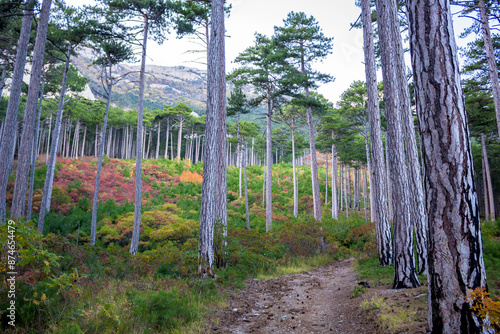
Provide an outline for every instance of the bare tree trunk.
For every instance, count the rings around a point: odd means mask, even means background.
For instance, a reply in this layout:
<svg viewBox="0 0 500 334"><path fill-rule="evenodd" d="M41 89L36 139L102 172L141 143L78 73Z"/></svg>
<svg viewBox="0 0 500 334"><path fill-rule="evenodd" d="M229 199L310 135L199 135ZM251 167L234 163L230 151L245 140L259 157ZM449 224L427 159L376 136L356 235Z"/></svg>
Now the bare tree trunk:
<svg viewBox="0 0 500 334"><path fill-rule="evenodd" d="M143 148L142 144L143 122L143 110L144 92L145 80L146 58L147 43L149 24L149 18L144 15L144 23L141 62L139 84L138 116L137 125L136 156L135 183L135 192L134 199L135 203L134 214L134 223L130 249L130 254L136 254L138 250L139 242L141 218L141 207L142 195L141 191L142 185L142 164Z"/></svg>
<svg viewBox="0 0 500 334"><path fill-rule="evenodd" d="M164 158L167 159L168 157L168 143L169 139L170 123L170 119L167 119L167 127L166 134L165 145L165 149Z"/></svg>
<svg viewBox="0 0 500 334"><path fill-rule="evenodd" d="M314 127L312 115L310 107L307 107L307 112L308 124L310 139L311 168L312 186L313 197L314 209L314 219L321 222L322 219L321 214L321 208L319 186L318 171L316 154L315 137ZM309 92L306 87L306 97L309 98Z"/></svg>
<svg viewBox="0 0 500 334"><path fill-rule="evenodd" d="M236 157L237 155L237 166L239 170L239 197L242 197L242 162L243 158L242 151L242 144L240 143L238 143Z"/></svg>
<svg viewBox="0 0 500 334"><path fill-rule="evenodd" d="M27 209L26 220L29 221L31 220L32 209L33 203L33 195L35 174L36 164L38 149L39 134L40 122L42 107L43 98L45 82L45 78L42 76L41 86L39 94L39 100L38 111L35 129L35 137L34 135L35 140L33 144L31 161L30 172L30 178Z"/></svg>
<svg viewBox="0 0 500 334"><path fill-rule="evenodd" d="M181 154L182 135L183 123L183 118L181 118L179 122L178 140L177 143L177 159L180 160Z"/></svg>
<svg viewBox="0 0 500 334"><path fill-rule="evenodd" d="M426 274L427 270L427 225L426 227L427 215L425 209L425 199L421 174L421 170L418 152L415 130L408 83L406 76L406 69L401 35L399 29L399 21L396 14L393 15L397 18L394 23L398 27L391 30L392 34L391 39L393 43L396 55L395 59L399 82L401 119L403 127L405 147L407 163L408 181L410 193L410 207L411 219L409 225L413 221L418 262L418 274Z"/></svg>
<svg viewBox="0 0 500 334"><path fill-rule="evenodd" d="M87 127L85 124L83 137L81 151L80 157L81 156L83 157L85 154L86 135L87 133Z"/></svg>
<svg viewBox="0 0 500 334"><path fill-rule="evenodd" d="M490 211L489 212L489 216L491 221L495 221L495 209L493 192L489 162L485 143L484 134L481 133L481 143L482 153L486 175L486 182L487 180L489 206Z"/></svg>
<svg viewBox="0 0 500 334"><path fill-rule="evenodd" d="M332 218L337 219L338 219L338 213L337 192L337 154L335 145L333 142L332 147L332 177L331 181L332 187L331 186L332 192ZM332 136L333 138L333 133Z"/></svg>
<svg viewBox="0 0 500 334"><path fill-rule="evenodd" d="M173 131L171 131L170 134L170 144L171 156L171 160L175 159L174 158L173 147Z"/></svg>
<svg viewBox="0 0 500 334"><path fill-rule="evenodd" d="M205 146L204 159L200 219L199 254L199 270L202 275L212 275L212 270L214 262L214 229L216 209L215 193L216 189L218 150L217 139L217 131L219 124L219 112L224 107L220 105L222 100L220 94L223 90L220 86L225 84L225 78L221 73L224 67L221 63L226 61L220 57L225 53L221 48L224 48L224 0L212 0L212 15L211 28L208 51L207 82L208 91L206 128L205 133L206 142Z"/></svg>
<svg viewBox="0 0 500 334"><path fill-rule="evenodd" d="M265 208L265 204L266 204L265 200L266 196L266 184L267 176L266 178L267 172L267 168L268 167L264 166L263 170L264 176L263 181L263 185L262 202L262 208ZM266 165L265 162L264 165Z"/></svg>
<svg viewBox="0 0 500 334"><path fill-rule="evenodd" d="M470 291L478 287L486 288L486 276L483 257L477 194L475 189L473 165L469 136L469 131L459 72L459 66L449 1L441 0L435 2L408 0L406 4L409 24L409 31L416 99L425 168L426 206L428 217L429 238L428 246L429 312L429 328L432 333L474 333L487 332L481 328L482 320L471 309L471 305L466 299Z"/></svg>
<svg viewBox="0 0 500 334"><path fill-rule="evenodd" d="M222 228L222 236L223 240L222 247L223 260L221 265L228 266L227 257L227 157L226 153L227 149L226 107L226 80L225 57L224 22L223 16L220 21L219 31L217 33L223 35L216 41L218 44L218 52L219 60L217 74L219 77L217 89L218 89L218 95L217 97L219 101L216 110L218 119L217 136L217 160L216 191L216 200L215 217L216 221ZM220 235L220 231L216 231Z"/></svg>
<svg viewBox="0 0 500 334"><path fill-rule="evenodd" d="M368 124L366 124L364 128L365 136L365 145L367 161L367 164L368 172L365 174L368 175L368 185L370 186L370 190L371 190L372 186L372 181L371 176L372 166L371 159L372 153L370 149L369 141L368 136ZM372 191L370 191L369 202L370 210L370 220L372 221L376 221L375 219L374 206L374 200L372 195ZM366 178L365 176L365 181L363 185L365 188L366 184ZM366 197L365 199L365 210L366 208Z"/></svg>
<svg viewBox="0 0 500 334"><path fill-rule="evenodd" d="M43 232L45 214L50 211L51 199L54 174L57 155L57 149L59 145L59 140L62 120L66 86L70 62L71 48L71 44L68 49L63 78L55 124L52 137L51 147L49 160L47 166L47 170L45 179L44 188L37 226L39 233Z"/></svg>
<svg viewBox="0 0 500 334"><path fill-rule="evenodd" d="M293 128L292 129L291 133L292 137L292 168L293 178L292 176L293 184L294 204L293 209L293 213L296 218L298 215L298 193L297 178L297 174L296 170L297 170L295 158L295 132Z"/></svg>
<svg viewBox="0 0 500 334"><path fill-rule="evenodd" d="M155 159L158 160L159 156L160 139L161 129L161 120L157 125L157 139L156 148Z"/></svg>
<svg viewBox="0 0 500 334"><path fill-rule="evenodd" d="M146 159L149 159L150 157L151 137L152 139L152 128L149 128L149 133L148 144L147 148Z"/></svg>
<svg viewBox="0 0 500 334"><path fill-rule="evenodd" d="M104 152L104 139L99 143L99 154L96 176L95 183L92 206L91 231L91 236L90 245L94 247L96 240L97 211L100 181L101 171ZM101 138L103 139L106 137L106 130L108 121L109 111L111 100L112 89L113 83L112 71L111 67L108 69L104 68L105 82L107 82L107 97L105 113L103 122Z"/></svg>
<svg viewBox="0 0 500 334"><path fill-rule="evenodd" d="M35 1L31 0L26 2L26 6L23 13L23 17L20 35L18 41L15 61L8 104L4 122L4 127L1 139L0 152L0 222L5 224L6 210L6 194L8 179L13 160L13 154L16 137L17 120L24 72L26 61L33 18L33 8Z"/></svg>
<svg viewBox="0 0 500 334"><path fill-rule="evenodd" d="M245 142L244 145L244 150L245 152L243 161L244 169L244 176L245 196L245 201L246 217L246 221L247 229L250 230L249 210L248 195L247 176L247 159L246 155L247 147L247 142Z"/></svg>
<svg viewBox="0 0 500 334"><path fill-rule="evenodd" d="M74 136L73 145L72 154L71 154L74 159L78 159L79 145L78 147L79 142L80 128L80 120L77 120Z"/></svg>
<svg viewBox="0 0 500 334"><path fill-rule="evenodd" d="M490 216L489 213L490 213L489 204L489 200L488 189L486 179L486 170L485 166L484 155L482 157L482 168L483 188L484 197L485 213L485 220L488 220Z"/></svg>
<svg viewBox="0 0 500 334"><path fill-rule="evenodd" d="M487 59L493 97L495 108L496 117L497 123L498 134L500 135L500 86L498 74L498 70L491 35L488 19L488 8L484 0L479 0L478 7L479 5L482 31L483 35L485 48Z"/></svg>
<svg viewBox="0 0 500 334"><path fill-rule="evenodd" d="M325 189L326 187L325 194L325 205L328 204L328 155L326 152L325 157L326 155L325 161L326 165L325 182Z"/></svg>
<svg viewBox="0 0 500 334"><path fill-rule="evenodd" d="M394 214L394 255L395 274L393 287L397 289L402 288L412 288L419 285L415 267L415 263L413 251L413 231L411 221L410 195L405 153L403 127L402 123L404 110L402 110L404 98L399 90L401 82L400 76L404 75L398 66L399 59L396 54L398 47L394 36L399 36L399 21L397 15L397 8L395 0L384 1L376 0L377 13L384 86L385 113L387 120L387 135L388 163L391 173L392 194Z"/></svg>
<svg viewBox="0 0 500 334"><path fill-rule="evenodd" d="M268 107L266 117L267 126L266 129L266 146L267 160L267 164L266 197L266 232L269 231L272 224L272 164L273 160L272 153L272 134L271 125L272 119L271 119L273 104L271 97L270 91L270 87L268 87L267 96L268 103Z"/></svg>

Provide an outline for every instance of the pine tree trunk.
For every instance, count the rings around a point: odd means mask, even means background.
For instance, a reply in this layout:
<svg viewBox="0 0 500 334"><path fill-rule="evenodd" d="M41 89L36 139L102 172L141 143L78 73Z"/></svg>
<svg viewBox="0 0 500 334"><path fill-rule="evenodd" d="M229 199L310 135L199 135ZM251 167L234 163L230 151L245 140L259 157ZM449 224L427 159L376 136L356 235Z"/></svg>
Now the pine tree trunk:
<svg viewBox="0 0 500 334"><path fill-rule="evenodd" d="M214 230L216 209L215 196L216 187L218 154L217 135L219 119L219 111L224 107L220 105L222 100L220 94L222 90L221 85L225 85L225 80L221 73L225 67L220 63L226 61L220 58L224 51L220 49L224 47L224 0L212 0L212 12L211 29L208 50L207 81L207 116L206 120L204 160L201 202L200 221L199 248L199 270L202 275L212 275L212 270L214 263Z"/></svg>
<svg viewBox="0 0 500 334"><path fill-rule="evenodd" d="M80 120L77 120L74 136L72 153L72 157L75 159L78 159L79 146L80 126Z"/></svg>
<svg viewBox="0 0 500 334"><path fill-rule="evenodd" d="M6 73L7 73L8 62L6 60L2 66L2 69L0 77L0 99L2 95L3 94L3 90L5 86ZM1 136L0 134L0 138L1 140ZM1 135L1 130L0 133Z"/></svg>
<svg viewBox="0 0 500 334"><path fill-rule="evenodd" d="M413 249L413 231L411 221L411 203L404 143L404 134L402 122L404 110L402 108L405 100L400 91L401 80L399 76L405 76L398 67L397 42L399 34L399 21L397 15L397 8L395 0L384 1L376 0L382 67L384 86L385 113L387 121L387 133L388 165L391 171L391 178L393 206L394 213L393 217L394 225L394 258L395 274L393 288L397 289L404 288L414 288L420 284L416 273Z"/></svg>
<svg viewBox="0 0 500 334"><path fill-rule="evenodd" d="M473 165L468 126L459 72L459 65L452 23L451 9L448 1L441 0L430 3L426 1L407 0L406 4L409 24L409 31L413 73L421 138L423 145L423 157L425 169L426 207L428 215L428 231L429 328L432 333L480 333L482 320L471 310L471 306L466 299L470 291L478 287L486 288L486 276L483 257L478 202L474 181Z"/></svg>
<svg viewBox="0 0 500 334"><path fill-rule="evenodd" d="M244 167L244 176L245 196L245 200L246 218L246 222L247 230L250 230L249 208L248 198L248 194L247 175L247 160L246 156L247 146L247 142L245 142L244 145L244 151L245 151L243 163Z"/></svg>
<svg viewBox="0 0 500 334"><path fill-rule="evenodd" d="M177 143L177 159L180 160L181 154L182 135L183 123L183 118L181 118L179 122L178 140Z"/></svg>
<svg viewBox="0 0 500 334"><path fill-rule="evenodd" d="M495 211L494 198L492 184L491 176L488 157L485 143L484 134L481 133L481 143L482 153L486 175L486 178L488 190L489 209L490 209L489 213L489 217L491 221L495 221Z"/></svg>
<svg viewBox="0 0 500 334"><path fill-rule="evenodd" d="M238 143L238 148L236 151L237 166L239 171L239 185L238 190L239 188L240 195L239 197L243 196L242 188L241 183L241 178L243 163L243 156L242 152L241 143Z"/></svg>
<svg viewBox="0 0 500 334"><path fill-rule="evenodd" d="M165 145L165 149L164 158L167 159L168 157L168 145L169 137L170 125L170 121L171 120L167 119L167 127L166 134Z"/></svg>
<svg viewBox="0 0 500 334"><path fill-rule="evenodd" d="M491 86L495 108L496 117L497 123L498 134L500 135L500 86L498 74L498 70L496 62L496 58L492 41L490 29L488 19L488 8L484 0L478 0L478 5L480 10L480 14L481 24L484 41L485 48L487 59L490 78Z"/></svg>
<svg viewBox="0 0 500 334"><path fill-rule="evenodd" d="M328 204L328 154L325 154L326 158L325 159L326 166L325 181L325 205Z"/></svg>
<svg viewBox="0 0 500 334"><path fill-rule="evenodd" d="M80 156L82 156L82 158L85 154L86 135L87 133L87 127L85 124L83 137L82 144L81 152Z"/></svg>
<svg viewBox="0 0 500 334"><path fill-rule="evenodd" d="M92 206L91 231L90 245L94 247L96 240L97 211L101 171L104 152L104 140L100 140L98 156L99 154L95 183ZM107 82L107 97L105 113L103 123L101 138L105 138L110 106L111 102L111 97L113 84L112 70L110 66L109 69L104 68L105 82Z"/></svg>
<svg viewBox="0 0 500 334"><path fill-rule="evenodd" d="M171 131L170 134L170 144L171 156L171 160L174 160L173 145L173 131Z"/></svg>
<svg viewBox="0 0 500 334"><path fill-rule="evenodd" d="M157 127L157 139L156 148L155 159L158 160L159 156L160 141L161 127L161 122L158 122Z"/></svg>
<svg viewBox="0 0 500 334"><path fill-rule="evenodd" d="M98 153L98 136L99 130L98 132L99 126L100 125L96 124L95 134L94 149L94 154L97 159Z"/></svg>
<svg viewBox="0 0 500 334"><path fill-rule="evenodd" d="M395 13L396 19L394 23L398 28L391 29L392 35L391 39L394 44L396 55L395 59L399 82L401 115L401 120L403 124L404 139L407 163L408 181L410 193L410 206L411 220L409 223L413 222L416 239L415 238L418 262L418 274L426 274L427 270L427 225L426 227L427 215L425 209L425 197L423 189L423 185L414 124L408 82L406 76L406 69L401 35L399 31L399 21Z"/></svg>
<svg viewBox="0 0 500 334"><path fill-rule="evenodd" d="M59 141L61 126L63 115L64 100L67 80L69 70L71 50L71 45L68 49L63 78L55 124L53 132L50 153L45 180L42 199L37 226L39 233L43 232L45 214L50 211L53 181L56 161L57 157L57 149L59 145Z"/></svg>
<svg viewBox="0 0 500 334"><path fill-rule="evenodd" d="M272 151L272 130L271 130L273 102L271 96L270 87L268 87L267 92L267 102L268 100L266 119L266 146L267 160L266 199L266 233L270 230L272 223L272 164L273 160Z"/></svg>
<svg viewBox="0 0 500 334"><path fill-rule="evenodd" d="M217 89L218 89L218 105L216 110L218 119L217 138L217 160L216 191L216 200L215 217L216 221L222 228L222 236L223 240L222 247L223 260L221 265L228 266L227 257L227 154L226 156L227 146L226 109L226 77L225 60L224 17L221 17L218 34L222 34L221 38L217 39L219 61L217 70L219 78ZM221 231L217 231L219 237Z"/></svg>
<svg viewBox="0 0 500 334"><path fill-rule="evenodd" d="M313 120L310 106L309 108L308 106L307 111L308 126L310 138L311 169L312 185L313 198L314 206L314 219L321 222L322 219L321 214L321 207L319 187L318 171L317 162L315 141L314 128ZM306 89L305 97L309 98L309 92L307 88Z"/></svg>
<svg viewBox="0 0 500 334"><path fill-rule="evenodd" d="M150 157L151 140L152 136L152 128L149 128L148 144L147 148L146 159L149 159Z"/></svg>
<svg viewBox="0 0 500 334"><path fill-rule="evenodd" d="M331 196L332 198L332 218L337 219L338 219L338 213L337 192L337 159L337 154L335 145L333 142L332 147L332 177L331 181L332 187L331 186L332 192ZM332 135L332 139L334 139L333 136L333 132Z"/></svg>
<svg viewBox="0 0 500 334"><path fill-rule="evenodd" d="M136 152L135 186L135 190L134 199L135 203L134 212L134 223L130 249L130 254L136 254L138 251L140 232L142 195L141 191L142 185L142 164L143 148L142 144L143 122L143 110L144 92L145 80L146 58L147 43L149 24L149 20L148 16L144 16L144 24L140 72L139 85L138 112L137 129Z"/></svg>
<svg viewBox="0 0 500 334"><path fill-rule="evenodd" d="M298 196L297 175L297 171L295 155L295 135L294 124L292 124L292 129L291 133L292 137L291 136L292 142L292 160L293 186L294 202L293 213L296 218L298 215Z"/></svg>
<svg viewBox="0 0 500 334"><path fill-rule="evenodd" d="M27 222L31 220L33 197L34 184L36 164L38 149L39 134L40 122L42 108L43 96L45 83L45 79L46 78L42 77L41 86L39 94L39 100L37 117L35 129L35 141L33 144L31 161L30 170L30 180L28 194L28 201L26 218Z"/></svg>
<svg viewBox="0 0 500 334"><path fill-rule="evenodd" d="M488 189L486 179L486 170L485 166L484 155L482 157L482 168L483 188L484 197L485 213L485 220L488 220L490 216L489 213L490 213L489 206L489 202Z"/></svg>
<svg viewBox="0 0 500 334"><path fill-rule="evenodd" d="M264 166L263 170L264 176L263 181L263 185L262 202L262 208L265 208L265 204L266 204L265 200L266 196L266 188L267 176L266 178L267 172L267 168L268 167ZM266 165L265 162L264 165Z"/></svg>
<svg viewBox="0 0 500 334"><path fill-rule="evenodd" d="M5 224L6 210L6 193L9 174L12 166L14 149L16 137L17 119L24 73L33 18L33 8L35 0L27 1L23 14L22 24L17 46L16 56L10 90L10 95L4 122L3 131L1 139L0 152L0 222Z"/></svg>
<svg viewBox="0 0 500 334"><path fill-rule="evenodd" d="M11 217L16 218L21 218L22 214L25 210L31 152L33 143L34 128L36 120L38 96L40 87L40 80L43 67L43 62L48 23L50 11L51 0L44 0L42 6L34 49L29 88L26 103L26 107L23 122L23 128L18 152L18 159L11 213Z"/></svg>
<svg viewBox="0 0 500 334"><path fill-rule="evenodd" d="M388 189L386 169L383 146L378 96L376 72L375 54L371 16L371 9L370 0L361 0L362 14L365 64L365 68L367 87L367 95L368 99L367 103L370 128L370 138L372 157L372 164L370 172L372 177L370 184L370 188L372 196L375 200L372 221L375 221L377 242L379 259L379 263L383 266L392 264L393 258L393 253L391 231L388 207Z"/></svg>

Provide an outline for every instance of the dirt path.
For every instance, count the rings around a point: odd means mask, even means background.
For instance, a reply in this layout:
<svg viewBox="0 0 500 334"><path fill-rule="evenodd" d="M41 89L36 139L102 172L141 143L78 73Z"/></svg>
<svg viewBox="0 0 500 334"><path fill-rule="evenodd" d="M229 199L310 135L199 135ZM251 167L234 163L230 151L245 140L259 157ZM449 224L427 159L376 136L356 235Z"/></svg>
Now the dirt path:
<svg viewBox="0 0 500 334"><path fill-rule="evenodd" d="M350 294L357 284L354 271L350 268L354 259L349 259L323 267L313 269L302 273L285 276L273 280L253 281L248 285L246 290L241 292L231 300L230 308L224 315L218 327L212 329L216 333L254 333L258 334L281 333L374 333L378 331L372 321L366 319L365 312L359 308L360 298L351 299Z"/></svg>

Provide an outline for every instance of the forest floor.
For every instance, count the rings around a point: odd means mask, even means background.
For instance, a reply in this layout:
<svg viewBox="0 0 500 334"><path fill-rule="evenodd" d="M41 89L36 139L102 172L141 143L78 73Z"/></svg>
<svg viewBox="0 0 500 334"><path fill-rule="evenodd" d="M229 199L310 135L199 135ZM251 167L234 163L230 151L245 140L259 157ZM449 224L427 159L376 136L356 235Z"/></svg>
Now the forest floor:
<svg viewBox="0 0 500 334"><path fill-rule="evenodd" d="M411 310L412 314L402 315L411 322L402 328L389 328L380 324L379 314L386 309L395 314L399 312L395 305L403 309L414 308L413 301L420 298L419 304L425 303L426 295L417 289L405 290L392 290L390 286L380 285L362 290L362 294L353 297L353 292L359 284L352 266L355 259L348 259L311 270L267 280L251 280L247 285L247 289L231 297L229 309L225 310L218 326L212 328L212 332L241 334L246 333L264 334L275 333L366 333L426 333L425 329L427 312L423 308ZM373 312L369 308L360 306L374 298L384 302L384 307Z"/></svg>

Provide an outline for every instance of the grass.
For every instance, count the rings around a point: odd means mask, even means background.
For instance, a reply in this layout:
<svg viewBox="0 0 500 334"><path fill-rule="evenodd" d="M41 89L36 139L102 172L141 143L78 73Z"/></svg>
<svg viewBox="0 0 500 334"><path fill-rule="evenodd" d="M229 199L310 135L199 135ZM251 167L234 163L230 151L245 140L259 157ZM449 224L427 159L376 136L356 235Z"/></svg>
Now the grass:
<svg viewBox="0 0 500 334"><path fill-rule="evenodd" d="M311 257L300 257L288 259L285 264L276 266L258 274L257 274L256 278L261 279L274 279L280 276L284 276L303 272L309 270L313 268L330 264L338 260L339 259L331 255L322 254L318 254Z"/></svg>

